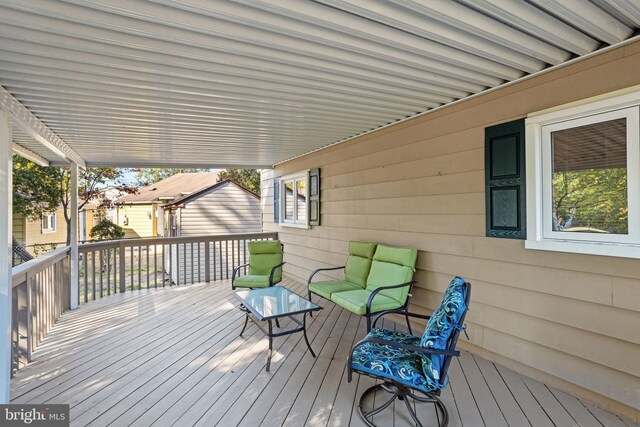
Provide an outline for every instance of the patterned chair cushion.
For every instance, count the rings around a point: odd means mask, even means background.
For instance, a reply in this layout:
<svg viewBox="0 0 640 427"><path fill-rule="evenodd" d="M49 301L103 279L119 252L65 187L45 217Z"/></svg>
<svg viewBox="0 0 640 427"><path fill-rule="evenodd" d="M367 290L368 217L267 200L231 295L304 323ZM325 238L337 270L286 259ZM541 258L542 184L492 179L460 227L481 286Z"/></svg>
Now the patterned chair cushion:
<svg viewBox="0 0 640 427"><path fill-rule="evenodd" d="M420 343L421 346L442 349L447 348L447 343L466 308L465 301L466 286L463 278L455 277L451 282L444 294L440 307L434 311L429 320ZM431 369L430 375L438 381L444 359L444 355L432 355L427 362L423 363L423 368L426 372Z"/></svg>
<svg viewBox="0 0 640 427"><path fill-rule="evenodd" d="M412 351L376 343L365 343L354 350L352 361L352 368L357 371L389 379L413 388L427 392L431 392L441 388L439 382L429 375L425 376L425 374L433 371L422 369L425 364L429 365L430 357L422 357ZM368 333L367 338L374 337L399 343L409 344L419 346L420 338L400 332L394 332L382 329L374 328Z"/></svg>

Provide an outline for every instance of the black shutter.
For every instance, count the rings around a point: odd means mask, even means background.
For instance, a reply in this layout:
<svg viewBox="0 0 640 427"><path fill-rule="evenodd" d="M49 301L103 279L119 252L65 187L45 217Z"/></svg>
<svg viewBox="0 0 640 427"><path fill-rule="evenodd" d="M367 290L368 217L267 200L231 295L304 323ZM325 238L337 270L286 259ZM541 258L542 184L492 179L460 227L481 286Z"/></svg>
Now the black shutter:
<svg viewBox="0 0 640 427"><path fill-rule="evenodd" d="M486 236L491 237L526 239L525 146L525 128L524 119L485 128L485 172L486 214Z"/></svg>
<svg viewBox="0 0 640 427"><path fill-rule="evenodd" d="M320 169L316 168L309 171L309 225L320 225Z"/></svg>
<svg viewBox="0 0 640 427"><path fill-rule="evenodd" d="M274 198L273 207L274 211L273 213L274 223L278 224L279 222L279 178L275 176L273 185L274 193Z"/></svg>

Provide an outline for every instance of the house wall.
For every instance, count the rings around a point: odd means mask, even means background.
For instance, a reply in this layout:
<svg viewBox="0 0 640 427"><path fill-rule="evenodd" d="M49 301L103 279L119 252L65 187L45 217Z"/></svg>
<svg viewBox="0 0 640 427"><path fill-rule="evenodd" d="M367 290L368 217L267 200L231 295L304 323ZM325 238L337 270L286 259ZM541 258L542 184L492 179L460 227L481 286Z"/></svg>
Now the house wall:
<svg viewBox="0 0 640 427"><path fill-rule="evenodd" d="M33 220L27 219L26 224L26 242L27 246L41 244L58 243L65 244L67 237L67 227L64 215L64 209L60 206L56 211L56 232L42 233L41 220Z"/></svg>
<svg viewBox="0 0 640 427"><path fill-rule="evenodd" d="M25 218L21 215L14 213L12 217L12 234L15 239L20 243L25 242L25 236L26 222Z"/></svg>
<svg viewBox="0 0 640 427"><path fill-rule="evenodd" d="M64 215L64 209L60 206L56 211L56 231L49 233L42 233L40 220L25 219L22 215L16 214L13 215L13 227L12 231L18 242L26 242L26 246L55 243L58 244L65 244L67 236L67 227ZM86 218L87 236L94 224L93 209L86 211Z"/></svg>
<svg viewBox="0 0 640 427"><path fill-rule="evenodd" d="M252 233L260 232L262 230L260 200L232 184L227 183L216 188L212 191L185 203L183 207L179 209L180 233L181 237L202 235ZM179 251L186 251L187 271L184 270L184 260L182 252L177 258L174 251L172 257L172 280L184 282L186 274L187 283L191 281L191 247L187 246L186 250L180 247ZM224 247L215 249L216 253L211 251L212 259L222 259L223 264L222 268L226 271L228 263L232 265L239 251L237 247L230 248ZM199 256L194 245L193 254L194 259L200 257L200 278L204 280L204 250L202 246ZM197 262L193 274L195 281L199 280ZM176 277L178 271L182 272L179 278Z"/></svg>
<svg viewBox="0 0 640 427"><path fill-rule="evenodd" d="M154 236L153 222L152 219L154 206L150 202L149 204L123 205L117 207L117 224L121 226L125 232L125 238L152 237ZM125 216L127 217L127 225L123 225L123 221ZM148 213L148 212L152 213L151 218Z"/></svg>
<svg viewBox="0 0 640 427"><path fill-rule="evenodd" d="M227 183L200 197L185 203L181 211L180 229L183 236L261 232L260 200L232 184Z"/></svg>
<svg viewBox="0 0 640 427"><path fill-rule="evenodd" d="M463 338L461 346L638 421L640 405L640 260L529 250L525 250L523 241L485 237L484 153L484 129L488 126L520 118L535 111L640 84L640 43L634 43L422 116L276 166L275 171L264 171L262 185L263 231L277 231L285 246L285 274L304 282L313 269L344 264L349 240L366 240L419 248L416 278L419 283L411 301L411 310L428 313L438 305L451 276L459 274L474 284L468 322L469 341ZM273 222L273 177L315 167L321 167L321 225L308 230L276 226Z"/></svg>

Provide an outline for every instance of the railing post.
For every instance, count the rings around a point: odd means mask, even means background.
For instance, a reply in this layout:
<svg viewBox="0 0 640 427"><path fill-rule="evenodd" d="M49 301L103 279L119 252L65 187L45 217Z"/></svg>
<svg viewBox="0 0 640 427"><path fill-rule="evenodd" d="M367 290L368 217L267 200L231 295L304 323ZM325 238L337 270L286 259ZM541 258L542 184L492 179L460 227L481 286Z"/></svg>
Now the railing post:
<svg viewBox="0 0 640 427"><path fill-rule="evenodd" d="M124 293L126 289L126 273L125 271L126 267L125 250L125 246L120 241L119 248L119 292Z"/></svg>
<svg viewBox="0 0 640 427"><path fill-rule="evenodd" d="M12 366L12 301L12 270L11 266L12 258L12 199L13 195L12 182L12 137L8 111L0 109L0 404L7 404L10 400L10 381Z"/></svg>
<svg viewBox="0 0 640 427"><path fill-rule="evenodd" d="M209 283L211 280L211 275L210 248L210 244L209 240L204 242L205 248L205 282Z"/></svg>
<svg viewBox="0 0 640 427"><path fill-rule="evenodd" d="M71 260L70 273L70 291L71 309L76 309L79 304L79 261L78 238L78 179L79 169L77 163L70 162L70 185L69 189L70 193L70 256ZM88 273L85 271L85 275Z"/></svg>

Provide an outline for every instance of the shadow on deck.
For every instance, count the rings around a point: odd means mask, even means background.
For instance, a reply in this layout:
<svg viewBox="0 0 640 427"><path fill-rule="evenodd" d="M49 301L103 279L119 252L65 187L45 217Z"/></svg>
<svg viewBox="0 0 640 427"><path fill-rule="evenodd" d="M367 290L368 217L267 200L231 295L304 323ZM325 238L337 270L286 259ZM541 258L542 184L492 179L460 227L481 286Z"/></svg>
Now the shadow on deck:
<svg viewBox="0 0 640 427"><path fill-rule="evenodd" d="M265 372L268 341L252 323L242 337L237 336L243 324L243 314L238 310L228 280L114 295L82 306L78 310L65 313L34 355L34 362L19 372L12 381L13 403L70 403L72 425L156 426L258 426L359 426L363 424L354 408L357 397L375 381L358 375L351 384L346 381L345 359L353 343L365 334L366 325L364 319L323 300L324 309L312 317L308 331L317 359L311 357L300 333L275 339L271 372ZM450 386L442 396L450 414L450 426L597 426L628 427L632 424L592 405L464 351L450 368ZM411 426L404 405L397 405L392 411L373 420L381 426ZM416 408L425 425L433 424L435 415L430 405ZM285 280L284 285L303 295L304 285Z"/></svg>

